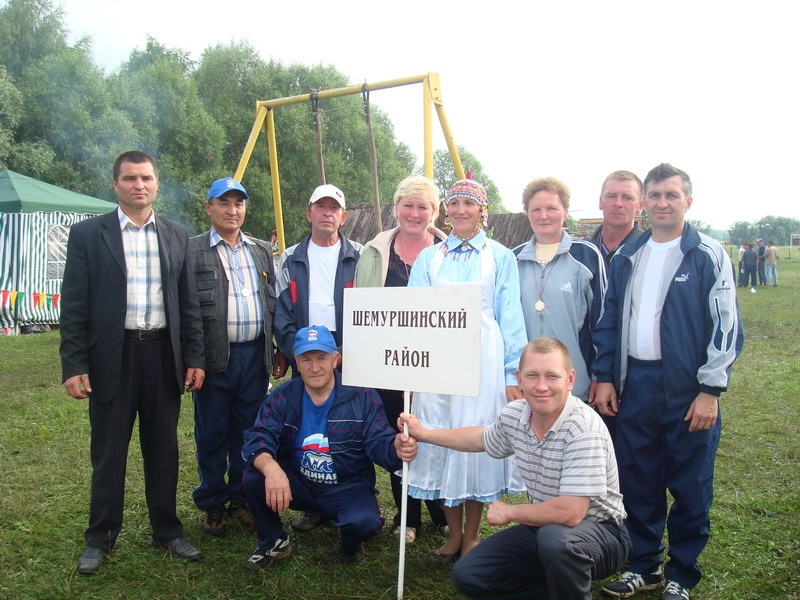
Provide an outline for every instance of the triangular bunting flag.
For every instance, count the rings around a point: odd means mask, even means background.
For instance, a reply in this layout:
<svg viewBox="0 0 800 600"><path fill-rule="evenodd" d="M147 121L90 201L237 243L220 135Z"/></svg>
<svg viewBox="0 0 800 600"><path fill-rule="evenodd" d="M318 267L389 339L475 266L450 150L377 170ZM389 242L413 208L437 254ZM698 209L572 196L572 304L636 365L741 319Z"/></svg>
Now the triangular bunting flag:
<svg viewBox="0 0 800 600"><path fill-rule="evenodd" d="M53 308L58 309L58 306L61 294L53 294Z"/></svg>
<svg viewBox="0 0 800 600"><path fill-rule="evenodd" d="M7 290L3 290L1 291L2 297L2 302L1 306L3 309L6 308L8 301L10 293L11 292Z"/></svg>

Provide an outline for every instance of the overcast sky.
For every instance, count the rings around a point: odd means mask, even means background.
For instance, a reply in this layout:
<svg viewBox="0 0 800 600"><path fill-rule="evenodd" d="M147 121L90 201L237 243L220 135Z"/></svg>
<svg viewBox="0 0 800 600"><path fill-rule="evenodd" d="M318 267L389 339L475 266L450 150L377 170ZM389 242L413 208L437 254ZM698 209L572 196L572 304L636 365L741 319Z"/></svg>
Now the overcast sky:
<svg viewBox="0 0 800 600"><path fill-rule="evenodd" d="M643 178L650 168L666 160L690 173L694 186L694 204L688 216L724 229L736 220L755 221L768 214L800 218L800 195L793 185L800 161L800 102L798 12L793 2L769 0L745 3L738 1L536 2L417 0L393 1L284 2L243 0L179 2L170 0L104 3L93 0L61 0L72 41L84 36L92 37L95 61L110 73L136 48L144 48L148 33L163 44L188 51L196 61L208 45L246 39L267 59L334 66L356 83L383 81L432 71L440 73L443 102L456 141L475 154L499 188L508 209L519 211L521 191L531 178L550 175L562 179L572 190L571 213L576 218L600 216L597 203L602 181L614 169L629 169ZM419 85L373 93L371 100L389 113L398 134L422 160L422 90ZM437 130L434 144L445 146Z"/></svg>

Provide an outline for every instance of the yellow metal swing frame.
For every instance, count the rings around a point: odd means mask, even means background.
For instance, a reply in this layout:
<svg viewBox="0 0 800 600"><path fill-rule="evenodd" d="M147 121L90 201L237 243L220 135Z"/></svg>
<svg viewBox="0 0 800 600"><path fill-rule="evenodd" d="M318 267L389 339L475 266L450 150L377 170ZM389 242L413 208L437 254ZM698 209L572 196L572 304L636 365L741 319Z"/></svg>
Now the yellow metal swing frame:
<svg viewBox="0 0 800 600"><path fill-rule="evenodd" d="M276 224L280 252L284 252L285 244L274 115L274 109L283 106L311 102L313 96L319 100L363 93L367 91L379 90L421 83L423 92L424 162L424 175L433 181L432 106L435 108L457 177L461 179L465 177L463 166L444 110L438 73L430 72L425 74L375 83L368 83L312 93L264 101L257 101L256 106L256 116L251 132L234 176L237 181L242 180L260 132L266 128Z"/></svg>

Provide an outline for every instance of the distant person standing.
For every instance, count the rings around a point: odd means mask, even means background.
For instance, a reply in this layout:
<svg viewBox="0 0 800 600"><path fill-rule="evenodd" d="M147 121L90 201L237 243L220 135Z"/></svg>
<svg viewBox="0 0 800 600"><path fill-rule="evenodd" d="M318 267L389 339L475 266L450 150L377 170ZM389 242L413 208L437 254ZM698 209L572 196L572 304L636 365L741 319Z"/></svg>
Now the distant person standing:
<svg viewBox="0 0 800 600"><path fill-rule="evenodd" d="M767 284L766 272L764 259L764 255L766 251L766 247L763 242L763 241L760 237L757 241L757 245L756 249L758 256L758 261L757 266L759 285L766 286Z"/></svg>
<svg viewBox="0 0 800 600"><path fill-rule="evenodd" d="M609 174L603 184L599 201L599 207L603 212L603 224L595 230L589 240L593 244L599 249L605 262L606 268L610 265L611 259L620 247L641 234L642 230L635 221L635 216L641 212L643 207L643 190L641 180L631 171L619 170Z"/></svg>
<svg viewBox="0 0 800 600"><path fill-rule="evenodd" d="M749 284L753 287L757 286L757 276L758 254L754 247L754 243L749 242L743 256L744 273L742 286L746 288Z"/></svg>
<svg viewBox="0 0 800 600"><path fill-rule="evenodd" d="M744 256L746 249L746 244L739 245L738 255L738 259L737 280L738 286L744 286Z"/></svg>
<svg viewBox="0 0 800 600"><path fill-rule="evenodd" d="M772 280L772 287L778 287L777 264L779 257L778 247L774 246L774 242L770 240L764 254L764 260L766 267L766 277L767 283Z"/></svg>

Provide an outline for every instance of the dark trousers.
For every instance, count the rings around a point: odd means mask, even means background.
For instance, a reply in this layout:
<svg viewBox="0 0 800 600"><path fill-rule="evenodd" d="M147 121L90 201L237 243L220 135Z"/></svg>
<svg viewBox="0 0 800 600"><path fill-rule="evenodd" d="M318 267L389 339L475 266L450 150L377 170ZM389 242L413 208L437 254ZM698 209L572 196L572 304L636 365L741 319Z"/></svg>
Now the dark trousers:
<svg viewBox="0 0 800 600"><path fill-rule="evenodd" d="M747 287L748 285L752 287L757 286L757 272L756 265L751 265L745 264L744 269L743 282L743 286Z"/></svg>
<svg viewBox="0 0 800 600"><path fill-rule="evenodd" d="M668 533L670 559L666 567L666 577L686 587L694 587L702 578L697 559L708 541L710 529L709 512L713 497L713 474L721 427L721 414L712 429L688 433L689 423L684 418L695 396L694 392L676 397L666 395L661 361L642 361L630 359L618 416L617 436L615 444L622 493L627 514L626 524L632 540L632 548L630 570L639 573L652 573L661 564L664 547L662 541L665 525ZM668 512L666 493L668 489L674 500Z"/></svg>
<svg viewBox="0 0 800 600"><path fill-rule="evenodd" d="M607 416L602 414L597 411L603 422L606 426L609 432L610 437L614 442L616 435L617 420L616 416Z"/></svg>
<svg viewBox="0 0 800 600"><path fill-rule="evenodd" d="M243 431L252 427L260 406L266 396L269 381L264 362L264 344L263 337L251 342L230 344L230 355L225 371L207 373L202 389L193 394L195 410L194 416L196 452L200 482L193 492L194 504L202 511L221 506L230 501L241 504L247 503L242 481L245 462L241 455L243 440Z"/></svg>
<svg viewBox="0 0 800 600"><path fill-rule="evenodd" d="M120 386L110 402L104 403L89 400L89 411L91 430L90 454L93 468L89 522L85 535L87 545L108 550L113 546L122 526L125 479L128 449L135 420L139 417L139 435L144 467L146 501L154 537L165 543L183 535L182 525L176 514L176 495L178 472L177 426L180 408L180 397L177 393L173 360L168 337L152 341L124 340Z"/></svg>
<svg viewBox="0 0 800 600"><path fill-rule="evenodd" d="M374 490L369 487L343 484L327 486L313 484L300 474L290 460L278 459L279 464L288 477L292 494L291 509L320 512L325 518L331 519L340 531L340 551L344 554L354 554L360 543L373 537L379 533L384 522ZM266 505L265 479L263 474L251 467L246 467L244 474L244 485L250 510L256 522L259 547L263 549L271 548L276 539L286 537L279 514Z"/></svg>
<svg viewBox="0 0 800 600"><path fill-rule="evenodd" d="M495 600L539 599L558 600L592 600L592 581L610 576L622 568L628 553L630 542L624 527L611 522L600 523L585 519L575 527L551 524L538 528L525 525L518 525L494 534L482 542L456 563L450 577L458 591L471 598L483 598Z"/></svg>
<svg viewBox="0 0 800 600"><path fill-rule="evenodd" d="M398 432L397 423L398 418L403 409L403 391L379 389L379 394L383 403L389 424ZM422 500L408 496L407 503L407 516L406 523L407 527L412 527L419 531L422 523ZM400 515L402 499L402 478L392 472L390 478L392 494L397 510L393 520L393 527L399 527L401 519ZM438 527L448 525L439 500L425 500L432 523Z"/></svg>

